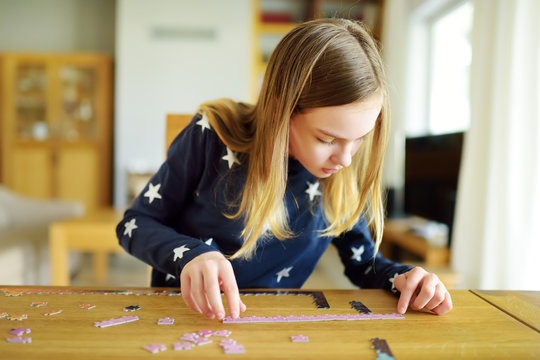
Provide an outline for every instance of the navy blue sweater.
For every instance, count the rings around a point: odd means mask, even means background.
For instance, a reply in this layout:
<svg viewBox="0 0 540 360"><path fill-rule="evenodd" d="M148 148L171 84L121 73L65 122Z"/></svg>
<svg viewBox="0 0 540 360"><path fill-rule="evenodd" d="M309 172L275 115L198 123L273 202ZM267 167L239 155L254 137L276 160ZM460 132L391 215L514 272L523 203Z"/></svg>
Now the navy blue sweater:
<svg viewBox="0 0 540 360"><path fill-rule="evenodd" d="M188 126L176 137L168 151L167 159L124 215L123 220L117 225L117 234L120 244L126 251L153 267L151 286L179 287L179 276L183 268L190 260L203 253L216 250L230 256L241 247L242 219L230 220L222 214L233 212L245 181L247 160L226 147L209 125L205 117L197 114ZM317 179L312 175L295 159L289 159L286 194L284 199L288 213L289 225L295 236L284 241L277 240L269 230L249 260L239 259L231 260L239 288L300 288L312 272L320 258L331 242L336 246L345 268L345 273L353 283L363 288L382 288L394 291L393 282L396 275L410 270L409 266L400 265L378 255L373 259L374 245L365 220L361 219L352 230L336 238L320 237L319 231L325 227L321 198L322 190Z"/></svg>

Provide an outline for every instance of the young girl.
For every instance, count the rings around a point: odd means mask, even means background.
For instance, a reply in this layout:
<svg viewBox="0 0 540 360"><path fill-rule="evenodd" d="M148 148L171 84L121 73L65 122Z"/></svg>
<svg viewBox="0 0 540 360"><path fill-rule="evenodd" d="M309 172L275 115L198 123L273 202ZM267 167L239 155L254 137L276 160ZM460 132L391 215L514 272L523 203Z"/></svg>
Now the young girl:
<svg viewBox="0 0 540 360"><path fill-rule="evenodd" d="M380 187L382 164L389 124L388 98L382 64L374 41L359 23L341 19L320 19L299 25L283 38L271 56L257 103L253 106L224 99L202 104L199 112L171 145L167 158L117 226L117 236L124 249L153 267L151 286L181 287L182 296L189 307L211 318L222 319L225 315L221 292L225 294L230 315L234 318L246 309L240 298L238 288L300 288L330 243L337 247L347 275L352 282L363 288L383 288L400 294L397 311L403 314L409 306L414 309L428 309L437 314L447 313L453 307L449 294L437 277L420 268L401 265L384 258L377 251L382 238L383 205Z"/></svg>

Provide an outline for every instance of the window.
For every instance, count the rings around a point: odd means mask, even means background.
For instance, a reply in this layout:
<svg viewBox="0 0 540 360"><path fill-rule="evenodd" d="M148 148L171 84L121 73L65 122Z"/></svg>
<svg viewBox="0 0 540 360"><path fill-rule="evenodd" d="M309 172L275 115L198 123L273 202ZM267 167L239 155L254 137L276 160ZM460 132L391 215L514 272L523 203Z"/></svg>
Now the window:
<svg viewBox="0 0 540 360"><path fill-rule="evenodd" d="M428 84L429 93L428 106L428 116L429 132L433 134L446 133L465 130L468 128L470 120L469 89L469 72L471 60L471 29L473 5L468 1L438 17L434 18L429 27L430 49Z"/></svg>
<svg viewBox="0 0 540 360"><path fill-rule="evenodd" d="M408 69L408 91L406 95L408 106L406 125L406 133L410 136L420 136L430 134L440 134L467 130L470 122L469 72L471 60L471 37L473 10L472 1L450 0L424 0L413 10L411 18L411 41L409 45L410 53Z"/></svg>

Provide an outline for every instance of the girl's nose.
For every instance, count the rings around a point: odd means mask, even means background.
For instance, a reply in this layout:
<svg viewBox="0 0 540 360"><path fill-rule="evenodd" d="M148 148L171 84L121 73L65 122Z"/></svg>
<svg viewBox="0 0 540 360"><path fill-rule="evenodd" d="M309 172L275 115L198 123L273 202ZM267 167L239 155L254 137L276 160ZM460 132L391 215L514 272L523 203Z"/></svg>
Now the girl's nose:
<svg viewBox="0 0 540 360"><path fill-rule="evenodd" d="M332 160L335 163L340 166L345 167L349 166L351 164L352 158L353 153L352 144L346 144L338 149L334 154Z"/></svg>

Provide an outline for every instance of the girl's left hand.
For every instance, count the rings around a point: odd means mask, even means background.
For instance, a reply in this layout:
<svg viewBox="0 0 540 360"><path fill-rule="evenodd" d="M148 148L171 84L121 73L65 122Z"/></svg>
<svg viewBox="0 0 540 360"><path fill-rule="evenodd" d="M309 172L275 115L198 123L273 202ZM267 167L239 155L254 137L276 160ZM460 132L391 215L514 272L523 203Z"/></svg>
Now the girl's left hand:
<svg viewBox="0 0 540 360"><path fill-rule="evenodd" d="M416 267L411 270L396 277L394 281L394 286L401 294L398 303L397 310L399 314L404 314L409 306L412 309L417 310L426 309L438 315L442 315L453 309L452 301L449 293L438 277L434 274L428 272L420 267Z"/></svg>

